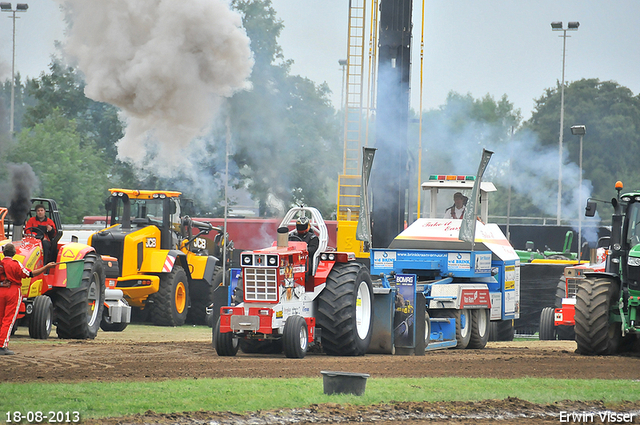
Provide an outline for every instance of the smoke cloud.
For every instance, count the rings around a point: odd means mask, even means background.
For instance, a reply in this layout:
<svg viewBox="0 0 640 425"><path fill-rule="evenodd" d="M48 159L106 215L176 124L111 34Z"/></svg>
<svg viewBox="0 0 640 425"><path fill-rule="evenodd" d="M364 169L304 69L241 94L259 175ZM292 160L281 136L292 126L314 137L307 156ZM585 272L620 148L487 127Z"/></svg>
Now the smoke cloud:
<svg viewBox="0 0 640 425"><path fill-rule="evenodd" d="M140 0L136 1L110 0L91 2L80 0L57 0L66 8L71 24L65 51L76 60L86 79L85 93L90 98L115 105L122 109L127 126L125 136L118 143L119 158L149 167L152 159L154 174L167 176L188 162L181 153L193 139L206 133L223 100L238 90L246 88L253 62L249 39L242 27L241 17L222 0Z"/></svg>
<svg viewBox="0 0 640 425"><path fill-rule="evenodd" d="M8 211L8 213L16 225L23 225L26 220L28 214L31 206L31 199L32 193L37 187L39 182L37 177L30 165L26 163L20 164L8 164L9 171L11 175L12 186L11 201Z"/></svg>

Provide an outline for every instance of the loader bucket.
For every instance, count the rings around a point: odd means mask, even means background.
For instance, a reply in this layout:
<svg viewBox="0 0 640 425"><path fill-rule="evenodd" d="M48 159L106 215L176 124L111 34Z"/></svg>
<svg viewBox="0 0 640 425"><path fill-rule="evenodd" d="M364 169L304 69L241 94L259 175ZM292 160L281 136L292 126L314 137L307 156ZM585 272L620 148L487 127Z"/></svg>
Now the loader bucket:
<svg viewBox="0 0 640 425"><path fill-rule="evenodd" d="M84 270L84 259L80 260L71 261L60 264L60 270L66 270L67 279L66 280L66 287L72 289L78 288L81 286L83 270Z"/></svg>

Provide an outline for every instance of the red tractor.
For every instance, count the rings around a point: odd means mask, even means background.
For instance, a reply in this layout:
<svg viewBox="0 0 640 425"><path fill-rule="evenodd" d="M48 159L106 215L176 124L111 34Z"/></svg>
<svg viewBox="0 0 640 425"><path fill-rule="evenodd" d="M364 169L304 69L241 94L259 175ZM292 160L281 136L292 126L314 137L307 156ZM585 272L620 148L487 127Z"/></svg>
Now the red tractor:
<svg viewBox="0 0 640 425"><path fill-rule="evenodd" d="M30 337L37 339L47 339L55 323L58 338L71 339L91 339L95 338L102 323L117 324L118 328L109 330L123 330L129 320L130 307L122 302L114 291L107 291L111 295L105 295L105 272L102 260L91 246L72 241L66 243L60 242L62 235L62 225L55 200L49 199L32 199L31 214L36 214L33 205L40 204L44 206L47 216L54 221L57 231L51 242L50 252L45 252L43 241L45 232L38 227L26 228L23 236L23 226L17 224L7 225L6 233L4 220L7 210L0 207L0 247L12 241L16 248L16 253L13 258L31 270L44 266L46 254L48 261L57 261L56 267L36 277L24 279L22 283L22 300L18 313L18 325L28 326Z"/></svg>
<svg viewBox="0 0 640 425"><path fill-rule="evenodd" d="M331 355L355 356L365 354L371 340L373 324L373 288L368 268L355 261L354 253L338 252L327 247L328 235L325 223L317 209L308 207L295 207L286 214L278 229L278 240L270 247L254 251L242 252L240 258L242 269L240 297L242 302L234 306L221 307L219 319L213 330L213 344L219 356L235 356L239 348L246 353L283 353L290 358L303 358L311 344L321 342L323 351ZM311 228L319 238L319 247L311 259L305 242L293 240L291 229L302 215L310 219Z"/></svg>
<svg viewBox="0 0 640 425"><path fill-rule="evenodd" d="M575 340L575 315L576 295L578 290L578 286L586 279L586 274L596 272L604 272L607 253L607 249L601 246L606 242L608 244L609 237L603 237L598 242L598 246L593 263L585 263L574 266L565 267L563 276L559 282L556 290L555 307L545 307L541 312L540 318L539 337L540 340Z"/></svg>

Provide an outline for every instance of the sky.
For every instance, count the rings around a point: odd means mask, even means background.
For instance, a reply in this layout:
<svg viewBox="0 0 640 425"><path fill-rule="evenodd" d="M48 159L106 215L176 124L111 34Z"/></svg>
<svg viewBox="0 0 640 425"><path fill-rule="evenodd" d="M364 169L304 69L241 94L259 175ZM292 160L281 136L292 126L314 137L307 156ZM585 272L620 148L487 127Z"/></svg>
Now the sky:
<svg viewBox="0 0 640 425"><path fill-rule="evenodd" d="M422 77L422 103L425 110L436 108L444 103L449 92L453 91L479 98L487 94L499 99L504 93L527 120L531 115L535 98L541 97L546 88L554 87L562 77L563 44L560 32L551 31L551 21L580 21L579 31L567 33L565 72L565 80L569 82L585 78L616 81L636 94L640 93L640 29L640 0L605 1L601 0L424 0L424 59ZM291 72L308 78L317 83L326 82L333 92L331 99L337 108L341 101L343 72L338 60L346 58L348 6L348 0L272 0L274 8L285 26L279 39L285 58L295 60ZM36 77L48 67L57 40L64 40L63 16L54 0L26 0L30 6L27 12L16 14L16 71L27 77ZM415 0L413 14L411 106L418 110L420 102L420 42L422 35L422 2ZM0 76L2 80L11 76L12 22L11 13L1 13L0 19Z"/></svg>

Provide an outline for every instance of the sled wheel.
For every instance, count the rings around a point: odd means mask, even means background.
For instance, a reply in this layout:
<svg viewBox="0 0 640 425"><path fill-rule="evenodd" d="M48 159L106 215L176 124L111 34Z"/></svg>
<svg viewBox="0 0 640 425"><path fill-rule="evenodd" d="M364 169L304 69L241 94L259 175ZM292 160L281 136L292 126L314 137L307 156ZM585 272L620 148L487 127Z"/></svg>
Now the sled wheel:
<svg viewBox="0 0 640 425"><path fill-rule="evenodd" d="M541 312L540 316L539 331L539 340L555 340L556 336L554 320L555 311L553 307L545 307Z"/></svg>
<svg viewBox="0 0 640 425"><path fill-rule="evenodd" d="M489 335L490 311L489 309L480 309L471 311L471 336L467 348L477 349L481 349L485 347L488 341Z"/></svg>

